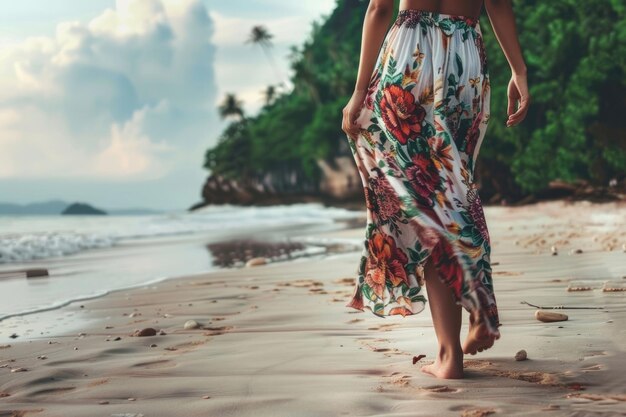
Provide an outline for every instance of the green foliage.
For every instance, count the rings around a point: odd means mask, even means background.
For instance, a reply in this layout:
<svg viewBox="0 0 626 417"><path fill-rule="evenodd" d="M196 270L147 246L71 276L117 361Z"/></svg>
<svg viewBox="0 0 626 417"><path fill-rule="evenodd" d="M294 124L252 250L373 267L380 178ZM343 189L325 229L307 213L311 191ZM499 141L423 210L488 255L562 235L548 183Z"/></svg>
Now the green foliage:
<svg viewBox="0 0 626 417"><path fill-rule="evenodd" d="M491 175L482 181L496 182L510 179L525 192L534 191L543 187L552 179L560 178L566 180L581 178L604 184L610 178L622 175L626 169L626 132L624 120L617 109L624 109L626 90L626 9L622 1L608 0L561 0L546 2L535 0L516 0L514 5L520 42L527 62L532 103L527 118L519 127L507 128L503 124L506 119L506 91L510 71L486 17L480 19L487 45L492 88L491 123L480 155L480 164L492 166L484 170ZM499 167L499 172L494 172L493 166Z"/></svg>

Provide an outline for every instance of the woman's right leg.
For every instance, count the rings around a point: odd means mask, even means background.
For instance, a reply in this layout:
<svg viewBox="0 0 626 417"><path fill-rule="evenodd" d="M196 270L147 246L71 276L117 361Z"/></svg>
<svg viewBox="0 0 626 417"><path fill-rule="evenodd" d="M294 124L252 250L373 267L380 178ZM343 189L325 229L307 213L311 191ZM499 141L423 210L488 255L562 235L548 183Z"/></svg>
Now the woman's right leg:
<svg viewBox="0 0 626 417"><path fill-rule="evenodd" d="M430 258L425 265L424 271L428 301L439 346L438 354L434 363L421 367L422 371L440 378L451 379L464 378L463 365L463 353L460 342L460 332L462 321L462 306L455 303L453 299L453 294L437 275L438 273Z"/></svg>

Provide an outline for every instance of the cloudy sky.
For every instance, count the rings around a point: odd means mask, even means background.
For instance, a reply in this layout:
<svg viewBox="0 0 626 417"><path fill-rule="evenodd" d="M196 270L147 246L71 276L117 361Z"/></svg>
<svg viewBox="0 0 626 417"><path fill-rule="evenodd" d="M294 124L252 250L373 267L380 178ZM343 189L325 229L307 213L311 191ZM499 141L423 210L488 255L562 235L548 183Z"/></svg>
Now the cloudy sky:
<svg viewBox="0 0 626 417"><path fill-rule="evenodd" d="M183 209L200 200L200 190L207 173L202 167L204 151L214 144L225 123L217 115L216 106L226 92L233 92L243 99L247 113L256 113L262 104L262 89L287 79L289 46L301 44L310 34L311 23L332 11L336 0L50 0L21 0L0 4L0 202L25 203L59 198L70 202L83 201L105 208L144 207L162 209ZM258 24L264 24L273 35L275 68L259 48L245 43L251 27Z"/></svg>

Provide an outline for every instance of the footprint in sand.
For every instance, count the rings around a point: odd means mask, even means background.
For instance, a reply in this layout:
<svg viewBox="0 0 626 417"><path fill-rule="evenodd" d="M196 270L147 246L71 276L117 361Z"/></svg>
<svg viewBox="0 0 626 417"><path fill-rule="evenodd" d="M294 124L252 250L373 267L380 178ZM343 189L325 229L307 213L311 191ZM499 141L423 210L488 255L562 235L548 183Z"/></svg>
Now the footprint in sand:
<svg viewBox="0 0 626 417"><path fill-rule="evenodd" d="M158 369L172 367L173 367L177 365L172 361L168 359L163 359L165 360L158 360L142 362L133 365L131 366L135 368L152 369Z"/></svg>
<svg viewBox="0 0 626 417"><path fill-rule="evenodd" d="M339 279L332 282L342 285L349 286L354 286L356 282L356 279L354 278L343 278Z"/></svg>
<svg viewBox="0 0 626 417"><path fill-rule="evenodd" d="M432 386L428 386L420 387L420 389L425 391L437 393L447 392L456 393L454 392L459 392L461 390L454 388L450 388L449 386L445 385L430 385Z"/></svg>
<svg viewBox="0 0 626 417"><path fill-rule="evenodd" d="M471 406L457 406L449 408L453 411L461 411L460 417L484 417L496 413L496 410L492 408L486 408Z"/></svg>
<svg viewBox="0 0 626 417"><path fill-rule="evenodd" d="M602 365L598 364L593 364L595 365L589 365L580 369L583 371L596 371L601 370L603 369Z"/></svg>
<svg viewBox="0 0 626 417"><path fill-rule="evenodd" d="M572 393L567 395L566 394L566 398L581 398L590 400L595 401L604 401L608 400L611 401L615 401L626 402L626 394L603 394L581 393Z"/></svg>
<svg viewBox="0 0 626 417"><path fill-rule="evenodd" d="M209 332L205 332L204 335L207 336L220 335L228 332L234 328L234 326L223 326L219 327L203 327L203 330L209 330Z"/></svg>
<svg viewBox="0 0 626 417"><path fill-rule="evenodd" d="M306 279L304 280L297 280L292 282L291 285L295 287L319 287L324 285L323 282L314 280Z"/></svg>
<svg viewBox="0 0 626 417"><path fill-rule="evenodd" d="M179 345L170 346L165 348L166 351L185 353L196 349L202 345L206 343L206 341L191 341L193 342L189 342L178 344Z"/></svg>
<svg viewBox="0 0 626 417"><path fill-rule="evenodd" d="M39 413L43 412L45 410L40 408L41 409L34 409L12 410L0 410L0 417L24 417L28 416L32 414Z"/></svg>
<svg viewBox="0 0 626 417"><path fill-rule="evenodd" d="M516 276L523 275L523 273L522 272L504 271L495 271L491 274L495 275L508 276Z"/></svg>
<svg viewBox="0 0 626 417"><path fill-rule="evenodd" d="M60 387L56 388L53 388L43 389L36 391L30 393L29 395L34 396L41 396L54 394L58 394L67 392L72 391L76 389L76 387Z"/></svg>
<svg viewBox="0 0 626 417"><path fill-rule="evenodd" d="M384 324L368 328L368 330L372 330L389 331L399 326L399 324L393 323L391 324Z"/></svg>

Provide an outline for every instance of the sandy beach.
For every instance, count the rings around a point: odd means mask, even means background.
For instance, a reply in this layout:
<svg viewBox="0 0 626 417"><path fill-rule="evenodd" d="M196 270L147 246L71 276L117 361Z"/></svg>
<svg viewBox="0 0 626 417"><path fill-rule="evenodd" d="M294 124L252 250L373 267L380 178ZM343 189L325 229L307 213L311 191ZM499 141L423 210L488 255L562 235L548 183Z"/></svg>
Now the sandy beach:
<svg viewBox="0 0 626 417"><path fill-rule="evenodd" d="M519 207L485 207L492 244L494 284L500 315L502 337L487 351L465 357L465 380L440 380L420 372L420 366L433 362L437 344L428 306L419 316L381 318L344 307L352 291L359 251L227 270L174 279L69 305L53 314L71 314L83 323L76 333L14 341L0 345L0 416L256 416L539 416L626 416L626 261L626 203L555 202ZM554 310L568 315L568 321L545 323L534 318L536 309L523 301L539 306L594 307ZM321 233L314 238L359 240L364 231L360 227L344 231ZM461 339L467 335L469 319L465 313ZM522 348L527 354L527 361L514 358Z"/></svg>

